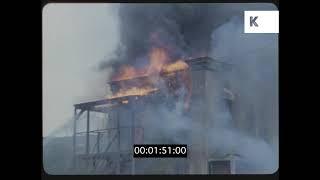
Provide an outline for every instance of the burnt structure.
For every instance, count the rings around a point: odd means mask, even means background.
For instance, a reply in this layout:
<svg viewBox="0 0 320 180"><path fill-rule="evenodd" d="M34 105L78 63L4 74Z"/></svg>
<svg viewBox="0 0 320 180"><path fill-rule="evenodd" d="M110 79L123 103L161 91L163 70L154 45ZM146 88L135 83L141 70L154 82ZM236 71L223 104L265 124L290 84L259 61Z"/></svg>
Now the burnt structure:
<svg viewBox="0 0 320 180"><path fill-rule="evenodd" d="M146 143L145 138L149 134L145 134L145 122L149 120L144 117L145 111L141 110L145 107L156 106L160 103L167 103L175 100L173 96L168 96L168 92L163 92L160 90L151 93L145 96L137 96L133 95L82 103L74 105L74 131L73 140L74 168L86 174L138 174L149 173L142 170L139 165L151 160L136 160L133 158L132 151L133 144ZM190 153L188 158L183 160L174 160L178 164L176 169L171 169L170 172L174 174L208 174L208 162L209 156L207 144L208 140L206 135L208 130L213 124L210 108L215 108L211 98L219 97L223 91L223 72L230 67L228 64L222 63L207 57L201 57L201 58L185 60L189 67L191 86L189 105L186 115L201 126L193 128L191 132L186 132L189 134L190 140L188 145ZM121 83L129 84L144 81L146 77L138 77L134 79L126 80L126 82L114 81L109 83L112 92L117 91ZM96 120L90 118L93 113L103 114L103 118L104 124L98 127L90 127L91 122ZM77 132L78 120L81 117L85 118L85 131ZM173 76L169 76L170 82L174 82ZM174 84L170 86L178 86Z"/></svg>

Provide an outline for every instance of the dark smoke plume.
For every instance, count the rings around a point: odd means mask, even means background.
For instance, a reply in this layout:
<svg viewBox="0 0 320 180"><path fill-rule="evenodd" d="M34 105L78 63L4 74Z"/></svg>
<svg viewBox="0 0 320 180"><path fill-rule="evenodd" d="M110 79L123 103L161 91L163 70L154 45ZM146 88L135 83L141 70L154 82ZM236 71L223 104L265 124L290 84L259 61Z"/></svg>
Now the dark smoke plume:
<svg viewBox="0 0 320 180"><path fill-rule="evenodd" d="M147 54L151 48L158 47L166 49L171 59L175 60L178 58L189 58L193 57L204 56L208 54L210 49L210 37L213 29L229 20L233 15L241 13L245 10L257 8L261 10L272 7L272 4L268 5L264 4L249 4L243 5L239 4L231 7L229 4L192 3L164 4L151 3L153 4L126 4L119 5L118 15L119 15L120 42L115 57L108 59L100 64L100 70L110 67L117 69L121 64L129 64L137 67L145 65L148 61Z"/></svg>
<svg viewBox="0 0 320 180"><path fill-rule="evenodd" d="M218 25L219 21L211 18L216 16L216 8L206 4L121 4L119 8L120 32L120 44L116 54L116 58L112 59L113 60L108 59L108 63L102 63L99 68L102 69L112 66L116 68L121 64L127 64L135 66L145 65L149 61L146 57L151 48L158 47L166 49L171 59L204 55L208 54L210 42L210 36L213 28Z"/></svg>

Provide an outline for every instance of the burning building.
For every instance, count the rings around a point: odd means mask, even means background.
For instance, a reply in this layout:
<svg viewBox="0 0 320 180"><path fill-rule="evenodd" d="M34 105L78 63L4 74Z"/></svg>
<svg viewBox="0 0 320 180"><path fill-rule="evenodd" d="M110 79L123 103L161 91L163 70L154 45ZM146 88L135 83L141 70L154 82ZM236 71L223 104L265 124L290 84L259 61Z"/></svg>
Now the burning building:
<svg viewBox="0 0 320 180"><path fill-rule="evenodd" d="M190 149L190 157L186 160L175 160L176 163L180 163L179 170L171 169L169 173L176 173L207 174L208 150L207 144L208 139L206 131L212 126L210 123L212 119L209 108L213 107L212 101L209 97L221 96L223 89L221 75L230 65L206 57L202 57L194 59L180 60L170 63L165 63L165 52L159 49L152 52L150 65L145 69L138 70L128 66L121 67L119 73L115 75L109 84L113 95L98 101L88 102L75 105L75 117L78 118L82 113L87 112L87 120L86 131L81 133L74 131L74 145L75 161L80 161L85 162L85 168L91 167L92 172L108 173L122 173L127 174L134 173L154 173L143 168L149 160L137 160L133 159L132 150L133 144L152 143L187 143ZM174 109L180 118L187 120L183 123L193 123L199 125L194 128L182 130L173 134L158 134L158 140L147 138L157 132L156 127L148 126L148 121L159 121L161 118L145 115L151 113L158 117L160 108ZM107 126L103 128L94 129L90 128L90 113L103 113L107 115L105 119ZM86 138L83 154L79 154L77 149L77 138ZM181 135L186 136L177 140L175 136ZM107 139L108 143L101 143L103 138ZM158 64L151 62L157 60ZM216 92L211 92L212 87ZM174 122L177 119L169 119Z"/></svg>

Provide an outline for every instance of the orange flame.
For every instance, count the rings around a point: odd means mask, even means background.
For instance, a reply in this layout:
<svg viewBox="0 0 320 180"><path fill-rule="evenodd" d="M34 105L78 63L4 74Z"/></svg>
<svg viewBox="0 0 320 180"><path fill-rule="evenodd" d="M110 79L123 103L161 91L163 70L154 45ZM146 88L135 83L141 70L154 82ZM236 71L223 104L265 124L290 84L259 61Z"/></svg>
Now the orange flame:
<svg viewBox="0 0 320 180"><path fill-rule="evenodd" d="M182 60L180 60L176 61L175 63L173 63L163 66L162 72L165 73L171 73L176 71L185 70L188 68L188 64L186 63Z"/></svg>
<svg viewBox="0 0 320 180"><path fill-rule="evenodd" d="M132 96L142 96L147 95L158 90L157 88L147 87L140 88L134 87L132 87L128 89L121 89L116 93L113 95L109 97L106 98L110 99L117 98L119 97Z"/></svg>
<svg viewBox="0 0 320 180"><path fill-rule="evenodd" d="M121 67L119 73L112 78L112 80L116 81L117 80L122 80L129 79L137 77L142 76L147 73L146 72L145 69L137 69L131 66L125 65Z"/></svg>
<svg viewBox="0 0 320 180"><path fill-rule="evenodd" d="M179 71L187 70L189 65L181 59L175 61L170 63L170 59L165 49L161 48L152 48L149 54L149 65L141 69L137 69L131 66L125 65L121 67L119 73L115 75L112 79L114 81L121 80L125 80L132 79L143 76L148 76L146 81L140 80L135 84L130 84L129 86L124 82L119 82L120 88L111 96L107 98L109 99L128 96L142 96L147 95L158 90L159 89L155 87L159 77L165 74L167 75ZM186 72L181 74L183 81L187 86L189 90L190 79L186 78ZM126 101L122 103L127 103Z"/></svg>
<svg viewBox="0 0 320 180"><path fill-rule="evenodd" d="M166 64L169 60L169 58L167 54L164 49L158 48L153 48L150 53L149 56L150 63L149 63L148 67L139 69L137 69L131 66L125 65L121 67L119 73L116 74L112 79L113 81L131 79L137 77L149 75L152 75L159 74L164 64Z"/></svg>
<svg viewBox="0 0 320 180"><path fill-rule="evenodd" d="M148 75L158 73L161 71L163 65L168 62L169 58L167 54L164 49L158 48L153 48L150 53L149 58L150 56L150 64L148 68Z"/></svg>
<svg viewBox="0 0 320 180"><path fill-rule="evenodd" d="M130 102L127 100L122 101L123 104L128 104Z"/></svg>

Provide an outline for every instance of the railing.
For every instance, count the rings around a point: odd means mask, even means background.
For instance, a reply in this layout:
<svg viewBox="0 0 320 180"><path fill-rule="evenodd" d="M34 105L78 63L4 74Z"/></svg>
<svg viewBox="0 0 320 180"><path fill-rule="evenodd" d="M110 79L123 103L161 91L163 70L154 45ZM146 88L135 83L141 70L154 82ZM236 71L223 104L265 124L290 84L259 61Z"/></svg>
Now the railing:
<svg viewBox="0 0 320 180"><path fill-rule="evenodd" d="M108 161L108 159L104 160L99 161L98 165L94 165L94 167L91 172L93 172L91 173L95 172L105 165L106 165L106 164ZM103 152L103 154L107 153L112 144L115 140L117 138L118 134L115 134L109 143L106 148ZM97 160L93 159L93 163L96 163L96 161ZM100 142L95 143L97 144ZM97 147L96 145L95 147Z"/></svg>
<svg viewBox="0 0 320 180"><path fill-rule="evenodd" d="M120 142L119 134L120 129L132 129L132 143L134 143L136 137L135 134L137 129L143 128L142 127L124 126L123 127L117 128L118 127L112 128L101 129L95 130L82 132L78 132L75 134L79 135L88 133L92 134L96 134L98 135L93 137L96 138L96 142L91 146L88 155L83 151L79 154L79 147L78 149L78 157L83 157L87 160L87 164L86 169L89 174L99 173L107 174L117 170L119 174L119 167L122 162L122 156L125 156L131 153L130 149L125 151L121 151L120 149L116 149L115 152L111 152L110 149L116 140L118 138ZM82 148L85 149L86 145L85 138L83 142L84 143ZM109 134L110 132L110 137L105 137Z"/></svg>

